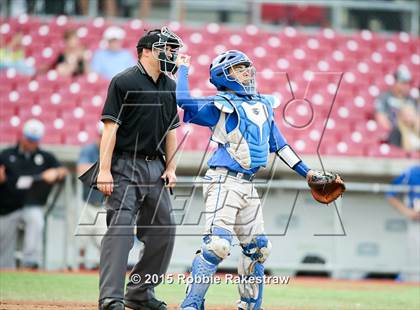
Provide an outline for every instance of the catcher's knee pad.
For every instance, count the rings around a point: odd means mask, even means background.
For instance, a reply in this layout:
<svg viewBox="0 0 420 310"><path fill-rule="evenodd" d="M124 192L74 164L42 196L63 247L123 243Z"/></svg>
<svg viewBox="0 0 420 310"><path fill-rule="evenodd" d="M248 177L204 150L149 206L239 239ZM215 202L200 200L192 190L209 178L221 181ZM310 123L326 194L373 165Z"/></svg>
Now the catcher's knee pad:
<svg viewBox="0 0 420 310"><path fill-rule="evenodd" d="M239 260L238 272L241 277L238 287L240 296L240 300L238 302L238 309L247 309L257 310L261 308L263 294L264 276L264 267L263 263L265 262L271 251L271 243L265 235L258 235L248 244L242 245L242 254Z"/></svg>
<svg viewBox="0 0 420 310"><path fill-rule="evenodd" d="M204 298L211 282L211 278L214 274L216 272L217 266L221 261L229 255L230 247L232 239L232 234L227 230L219 227L215 227L212 232L212 235L206 236L203 240L201 251L199 251L194 259L192 266L192 281L187 290L187 295L181 305L181 309L185 310L194 309L204 309Z"/></svg>
<svg viewBox="0 0 420 310"><path fill-rule="evenodd" d="M202 254L205 259L212 264L217 265L224 259L229 255L232 238L232 233L224 228L218 227L214 227L211 235L206 236L203 240L202 249Z"/></svg>
<svg viewBox="0 0 420 310"><path fill-rule="evenodd" d="M257 261L263 263L265 262L271 252L272 247L271 243L265 235L259 235L254 237L250 243L243 245L242 246L242 251L245 256L250 257L253 261Z"/></svg>

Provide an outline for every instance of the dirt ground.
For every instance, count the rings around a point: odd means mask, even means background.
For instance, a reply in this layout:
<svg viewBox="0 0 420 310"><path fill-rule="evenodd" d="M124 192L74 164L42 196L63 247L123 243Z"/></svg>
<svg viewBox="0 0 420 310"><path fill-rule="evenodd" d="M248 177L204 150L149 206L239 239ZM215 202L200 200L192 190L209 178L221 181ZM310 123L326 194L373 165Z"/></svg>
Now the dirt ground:
<svg viewBox="0 0 420 310"><path fill-rule="evenodd" d="M97 310L98 308L97 304L93 303L84 303L64 302L26 301L0 301L0 310L68 310ZM226 307L206 307L206 309L211 310L226 310L231 309ZM169 306L169 310L175 310L178 308L175 306Z"/></svg>

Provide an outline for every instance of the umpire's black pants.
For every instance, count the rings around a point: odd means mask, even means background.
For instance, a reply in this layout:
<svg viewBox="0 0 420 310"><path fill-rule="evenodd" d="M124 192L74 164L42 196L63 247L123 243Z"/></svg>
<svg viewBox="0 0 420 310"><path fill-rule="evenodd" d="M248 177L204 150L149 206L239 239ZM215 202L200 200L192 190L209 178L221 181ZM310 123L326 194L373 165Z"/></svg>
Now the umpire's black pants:
<svg viewBox="0 0 420 310"><path fill-rule="evenodd" d="M173 249L175 234L175 227L171 209L171 204L168 192L161 177L165 169L163 164L159 159L150 161L143 159L134 159L130 156L120 155L113 155L111 171L114 182L113 194L106 199L108 229L102 241L100 260L100 292L99 301L108 298L121 300L125 299L127 305L135 307L141 301L145 301L154 297L154 287L160 283L161 277L166 271L169 264ZM129 252L133 245L135 231L137 231L137 238L144 243L144 249L142 257L132 270L124 299L124 286ZM144 282L152 277L160 281ZM137 283L138 277L142 280ZM141 277L132 276L135 274Z"/></svg>

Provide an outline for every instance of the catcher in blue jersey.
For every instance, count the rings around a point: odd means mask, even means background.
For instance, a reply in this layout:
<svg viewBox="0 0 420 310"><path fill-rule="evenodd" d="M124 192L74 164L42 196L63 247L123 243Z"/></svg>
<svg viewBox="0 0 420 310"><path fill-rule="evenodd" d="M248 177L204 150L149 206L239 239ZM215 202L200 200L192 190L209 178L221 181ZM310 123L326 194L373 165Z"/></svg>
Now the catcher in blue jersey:
<svg viewBox="0 0 420 310"><path fill-rule="evenodd" d="M255 79L256 71L250 59L241 51L231 50L221 54L214 59L210 67L210 81L218 90L217 95L203 98L192 98L189 91L188 73L189 67L189 56L180 55L177 61L178 68L178 82L176 90L177 103L184 111L184 122L210 127L212 134L212 140L218 143L218 147L208 161L209 168L204 177L203 191L206 213L206 226L201 248L197 253L192 264L192 283L188 288L186 296L181 305L181 309L204 309L204 298L210 284L208 280L215 274L218 265L229 255L234 233L239 240L242 250L238 267L238 273L243 281L239 281L239 291L240 299L237 304L237 309L261 309L263 294L264 263L270 254L271 244L264 232L261 204L256 190L252 182L256 172L267 164L269 153L276 153L289 167L308 180L314 198L323 203L328 203L336 199L344 190L344 184L339 175L310 170L288 144L276 125L274 119L274 109L279 106L279 101L271 95L262 95L257 93Z"/></svg>

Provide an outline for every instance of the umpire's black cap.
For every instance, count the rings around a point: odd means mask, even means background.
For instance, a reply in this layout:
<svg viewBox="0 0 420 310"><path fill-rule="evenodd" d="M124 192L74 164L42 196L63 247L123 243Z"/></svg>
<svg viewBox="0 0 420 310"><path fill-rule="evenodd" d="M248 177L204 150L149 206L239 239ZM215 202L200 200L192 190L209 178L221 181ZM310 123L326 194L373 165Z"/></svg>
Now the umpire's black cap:
<svg viewBox="0 0 420 310"><path fill-rule="evenodd" d="M182 46L182 42L179 37L165 27L161 29L156 29L148 31L144 36L140 38L137 44L137 50L139 54L143 48L152 49L154 43L158 43L167 44L171 46L178 47Z"/></svg>
<svg viewBox="0 0 420 310"><path fill-rule="evenodd" d="M158 42L160 38L161 29L154 29L154 30L148 31L144 36L140 38L136 46L138 51L140 51L144 48L148 49L152 49L152 47L153 43Z"/></svg>

